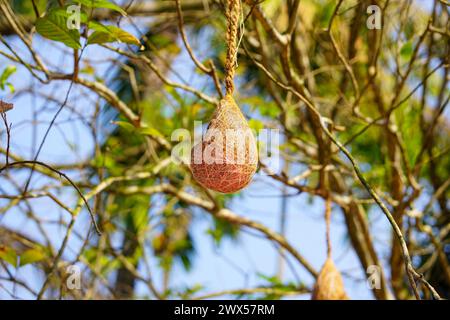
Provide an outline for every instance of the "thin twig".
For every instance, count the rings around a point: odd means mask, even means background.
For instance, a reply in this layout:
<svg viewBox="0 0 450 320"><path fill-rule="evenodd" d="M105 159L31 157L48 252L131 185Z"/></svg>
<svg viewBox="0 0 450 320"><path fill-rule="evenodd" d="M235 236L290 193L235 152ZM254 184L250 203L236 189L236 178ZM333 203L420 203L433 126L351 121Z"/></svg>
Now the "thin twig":
<svg viewBox="0 0 450 320"><path fill-rule="evenodd" d="M201 62L197 59L188 41L185 30L184 26L184 22L180 0L176 0L176 4L178 19L178 26L181 36L182 40L187 51L191 59L198 68L204 73L209 75L213 78L215 86L220 98L223 96L221 87L216 70L216 69L212 60L209 60L209 67L206 66Z"/></svg>
<svg viewBox="0 0 450 320"><path fill-rule="evenodd" d="M0 112L0 114L3 120L6 130L7 140L6 155L6 166L10 165L9 164L9 154L10 146L11 130L12 124L8 124L7 117L5 112Z"/></svg>
<svg viewBox="0 0 450 320"><path fill-rule="evenodd" d="M58 174L62 177L66 179L75 189L85 204L89 212L94 227L98 235L101 235L101 232L99 228L95 219L94 213L92 211L86 199L79 188L78 187L67 175L45 163L36 160L32 161L28 161L19 161L10 163L0 168L0 173L9 167L19 166L36 165L42 166Z"/></svg>

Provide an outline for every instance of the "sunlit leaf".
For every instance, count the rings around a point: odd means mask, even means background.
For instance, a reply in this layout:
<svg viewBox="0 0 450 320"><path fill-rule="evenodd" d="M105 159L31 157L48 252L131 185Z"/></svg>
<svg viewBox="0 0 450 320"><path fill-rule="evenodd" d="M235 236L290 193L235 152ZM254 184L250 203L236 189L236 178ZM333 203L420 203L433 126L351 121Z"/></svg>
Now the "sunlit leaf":
<svg viewBox="0 0 450 320"><path fill-rule="evenodd" d="M249 123L249 127L253 130L257 131L257 132L263 129L264 127L264 123L259 120L255 119L251 119L247 122Z"/></svg>
<svg viewBox="0 0 450 320"><path fill-rule="evenodd" d="M79 40L80 40L80 34L78 30L74 29L69 29L67 25L67 17L59 10L57 10L48 12L44 17L37 19L36 24L36 29L39 34L46 38L56 41L61 42L70 47L76 49L80 49L81 47Z"/></svg>
<svg viewBox="0 0 450 320"><path fill-rule="evenodd" d="M90 8L101 8L113 10L120 13L125 16L128 14L119 6L109 1L105 0L75 0L75 2L76 2Z"/></svg>
<svg viewBox="0 0 450 320"><path fill-rule="evenodd" d="M163 134L156 129L157 128L148 127L144 127L139 130L140 133L144 135L153 136L163 137Z"/></svg>
<svg viewBox="0 0 450 320"><path fill-rule="evenodd" d="M0 260L2 260L10 264L15 267L17 266L17 256L16 252L13 248L4 246L0 246Z"/></svg>
<svg viewBox="0 0 450 320"><path fill-rule="evenodd" d="M3 91L5 88L6 85L10 90L13 94L15 90L13 85L9 82L7 82L8 78L14 73L18 70L17 69L16 66L14 66L10 65L12 66L7 66L0 76L0 87Z"/></svg>
<svg viewBox="0 0 450 320"><path fill-rule="evenodd" d="M140 45L140 41L133 35L115 26L110 25L108 26L102 25L98 23L94 23L89 25L91 29L97 30L91 34L88 39L88 44L99 44L113 42L120 42L137 45Z"/></svg>
<svg viewBox="0 0 450 320"><path fill-rule="evenodd" d="M45 258L45 254L42 250L38 249L29 249L20 255L20 266L23 266L28 264L37 262L42 260Z"/></svg>

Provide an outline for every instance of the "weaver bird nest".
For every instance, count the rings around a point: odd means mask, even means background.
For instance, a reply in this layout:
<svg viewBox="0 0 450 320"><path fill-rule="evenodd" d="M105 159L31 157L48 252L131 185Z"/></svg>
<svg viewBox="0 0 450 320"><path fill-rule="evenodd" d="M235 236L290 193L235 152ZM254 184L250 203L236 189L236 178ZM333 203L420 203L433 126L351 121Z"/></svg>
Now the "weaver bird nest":
<svg viewBox="0 0 450 320"><path fill-rule="evenodd" d="M224 193L232 193L240 190L249 184L257 168L258 157L256 141L254 136L244 116L230 95L226 95L220 102L211 120L207 130L201 142L193 147L191 153L191 168L194 178L202 185L207 188Z"/></svg>

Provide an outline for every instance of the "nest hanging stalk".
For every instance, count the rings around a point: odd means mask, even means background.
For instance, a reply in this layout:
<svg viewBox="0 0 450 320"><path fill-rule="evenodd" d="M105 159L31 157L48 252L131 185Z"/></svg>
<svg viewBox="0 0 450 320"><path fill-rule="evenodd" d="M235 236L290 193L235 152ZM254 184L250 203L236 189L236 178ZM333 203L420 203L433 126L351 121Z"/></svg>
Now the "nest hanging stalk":
<svg viewBox="0 0 450 320"><path fill-rule="evenodd" d="M228 0L226 9L227 27L226 39L228 44L225 68L225 75L226 95L219 103L211 119L207 130L201 142L193 147L191 153L191 168L194 178L205 187L223 193L232 193L240 190L249 184L257 168L258 156L256 140L244 116L232 97L234 90L234 78L237 61L237 40L240 12L240 0Z"/></svg>
<svg viewBox="0 0 450 320"><path fill-rule="evenodd" d="M330 234L331 205L331 200L328 194L326 201L325 215L326 227L327 258L321 270L314 286L311 298L313 300L347 300L349 299L345 291L343 280L341 274L335 265L332 259L332 250Z"/></svg>

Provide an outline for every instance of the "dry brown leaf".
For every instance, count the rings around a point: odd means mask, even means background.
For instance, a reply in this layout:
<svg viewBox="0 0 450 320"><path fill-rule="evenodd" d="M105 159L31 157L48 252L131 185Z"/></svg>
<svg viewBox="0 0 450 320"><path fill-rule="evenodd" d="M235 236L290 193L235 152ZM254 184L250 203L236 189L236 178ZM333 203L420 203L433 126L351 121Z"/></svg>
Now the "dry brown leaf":
<svg viewBox="0 0 450 320"><path fill-rule="evenodd" d="M6 112L14 108L13 104L4 102L5 101L0 100L0 113L2 113Z"/></svg>

